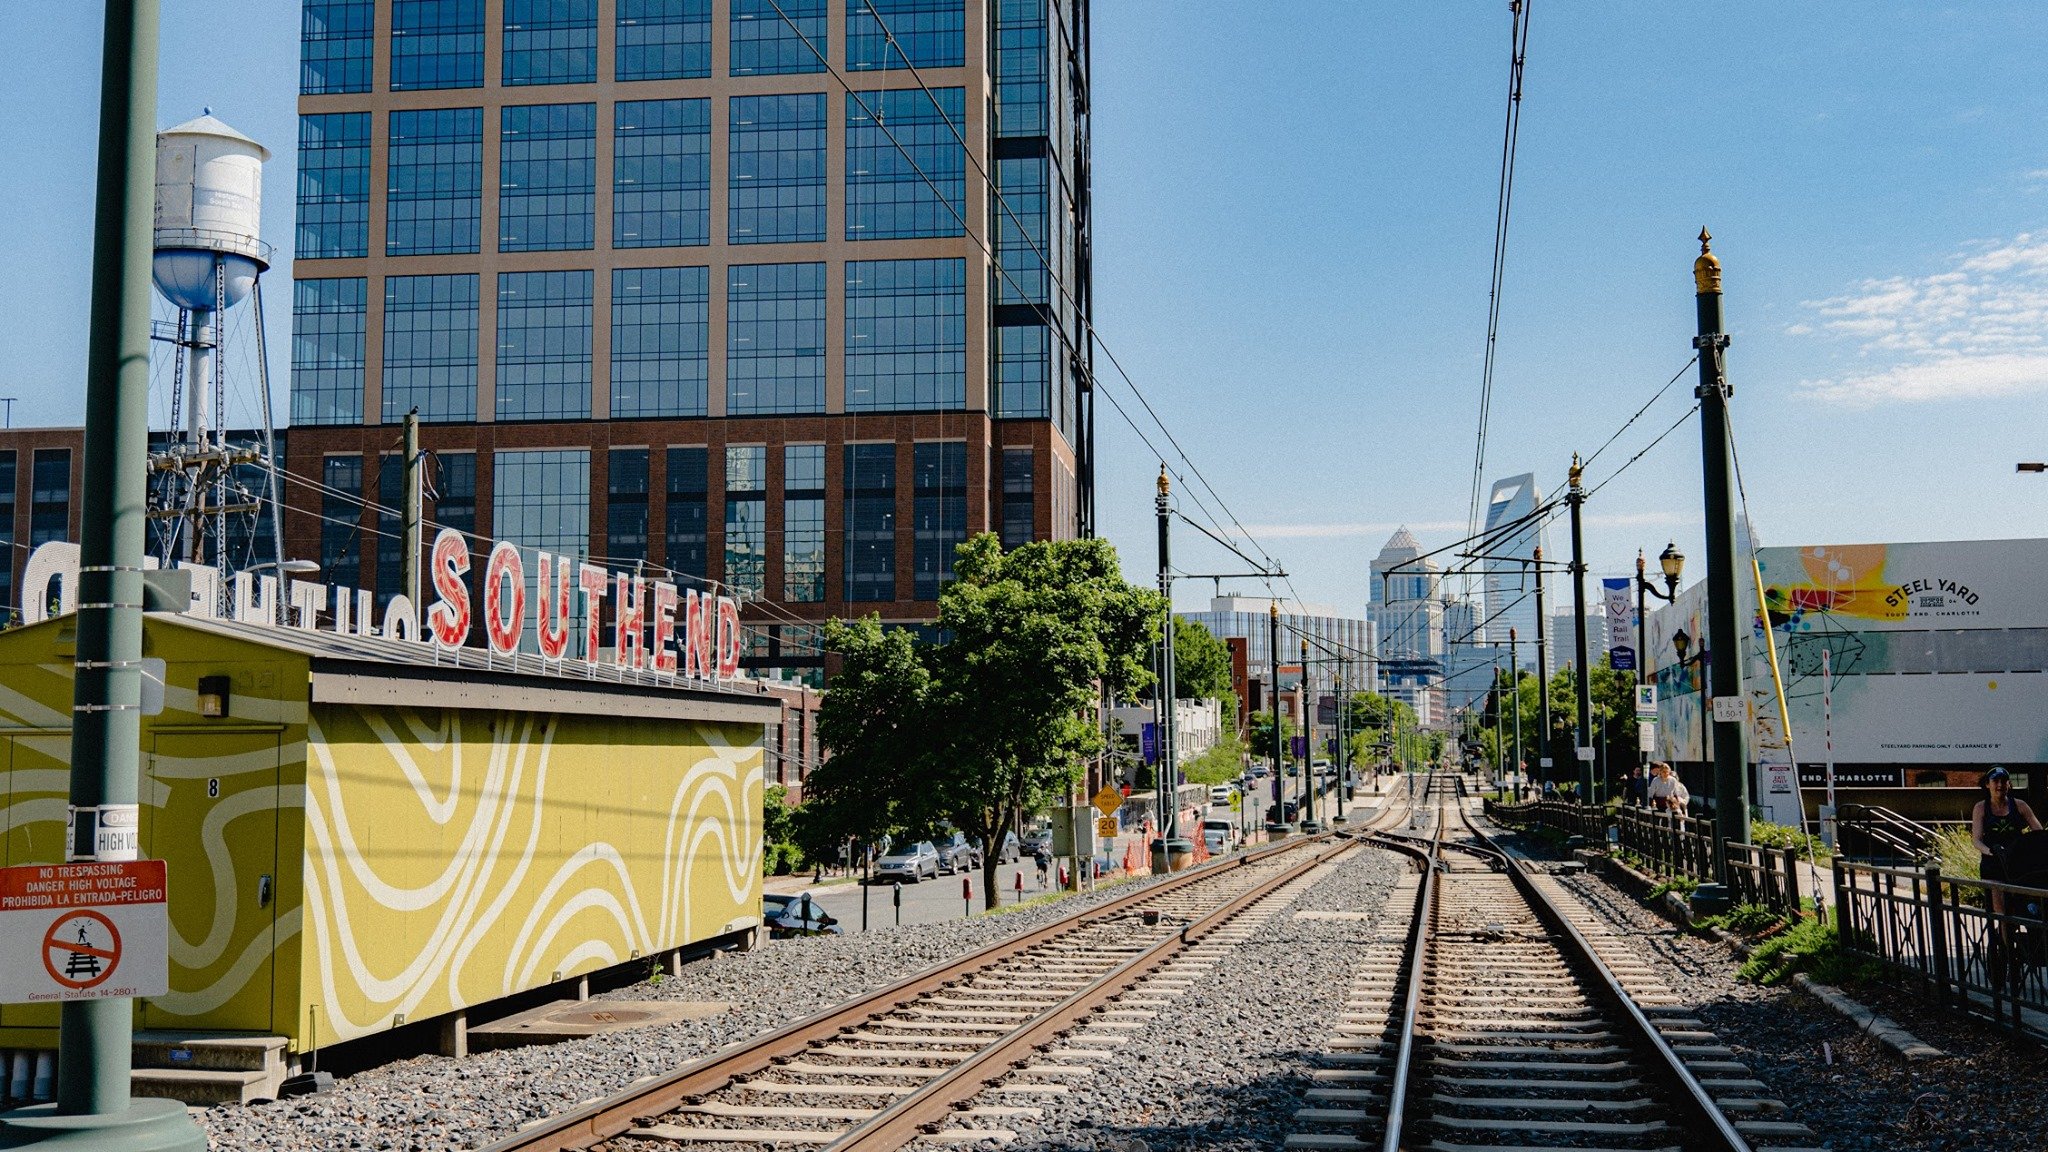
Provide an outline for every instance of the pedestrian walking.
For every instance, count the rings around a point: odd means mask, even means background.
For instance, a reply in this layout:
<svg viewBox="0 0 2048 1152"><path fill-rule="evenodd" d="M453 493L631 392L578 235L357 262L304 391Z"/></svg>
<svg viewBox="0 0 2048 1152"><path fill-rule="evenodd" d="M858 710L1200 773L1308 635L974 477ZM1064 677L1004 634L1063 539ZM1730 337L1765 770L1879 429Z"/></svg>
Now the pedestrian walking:
<svg viewBox="0 0 2048 1152"><path fill-rule="evenodd" d="M1971 813L1971 834L1973 843L1980 854L1980 878L1998 882L2007 881L2004 852L2025 832L2042 830L2042 823L2026 802L2012 796L2010 774L2003 766L1995 766L1986 773L1984 784L1987 797L1976 802ZM1994 911L2002 911L2002 893L1993 890Z"/></svg>
<svg viewBox="0 0 2048 1152"><path fill-rule="evenodd" d="M1650 807L1654 810L1685 814L1690 799L1689 792L1681 780L1676 777L1669 762L1657 761L1651 764L1652 777L1645 789L1645 796Z"/></svg>

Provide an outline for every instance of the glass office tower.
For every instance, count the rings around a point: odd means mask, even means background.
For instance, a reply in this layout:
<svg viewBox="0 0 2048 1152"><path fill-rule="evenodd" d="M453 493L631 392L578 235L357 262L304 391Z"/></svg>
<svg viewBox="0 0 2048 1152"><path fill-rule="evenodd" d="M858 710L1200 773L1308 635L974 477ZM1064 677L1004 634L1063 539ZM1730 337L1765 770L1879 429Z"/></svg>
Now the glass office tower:
<svg viewBox="0 0 2048 1152"><path fill-rule="evenodd" d="M619 570L668 571L743 594L752 667L817 668L815 622L873 611L902 624L929 623L959 540L986 529L1012 543L1092 532L1092 411L1085 326L1090 305L1087 0L304 0L292 365L291 554L318 555L340 509L325 478L346 475L362 494L398 493L397 423L417 409L431 454L429 519L514 543L572 549ZM379 548L354 547L325 578L394 594ZM344 515L370 540L391 521L368 507Z"/></svg>

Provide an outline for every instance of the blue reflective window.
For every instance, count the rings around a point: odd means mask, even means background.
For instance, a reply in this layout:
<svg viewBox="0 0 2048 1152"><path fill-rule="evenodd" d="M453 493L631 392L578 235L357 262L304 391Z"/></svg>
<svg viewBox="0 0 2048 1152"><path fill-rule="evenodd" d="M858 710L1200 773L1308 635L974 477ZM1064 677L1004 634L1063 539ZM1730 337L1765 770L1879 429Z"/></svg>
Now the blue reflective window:
<svg viewBox="0 0 2048 1152"><path fill-rule="evenodd" d="M590 467L588 449L552 449L525 451L497 451L492 458L493 500L493 537L525 547L546 550L558 556L580 556L589 554Z"/></svg>
<svg viewBox="0 0 2048 1152"><path fill-rule="evenodd" d="M31 470L30 549L49 542L71 539L70 520L72 490L71 475L72 452L69 448L33 449Z"/></svg>
<svg viewBox="0 0 2048 1152"><path fill-rule="evenodd" d="M767 546L766 519L766 447L761 445L731 445L726 448L724 562L724 581L735 595L758 596L765 590Z"/></svg>
<svg viewBox="0 0 2048 1152"><path fill-rule="evenodd" d="M706 507L708 486L708 450L704 447L671 447L666 452L666 489L665 564L670 571L702 582L707 575Z"/></svg>
<svg viewBox="0 0 2048 1152"><path fill-rule="evenodd" d="M1027 447L1003 447L1001 469L1001 543L1005 549L1013 549L1034 540L1034 506L1035 482L1033 450Z"/></svg>
<svg viewBox="0 0 2048 1152"><path fill-rule="evenodd" d="M394 111L390 114L387 180L387 256L479 252L482 180L482 112L479 108Z"/></svg>
<svg viewBox="0 0 2048 1152"><path fill-rule="evenodd" d="M1054 256L1046 237L1049 199L1048 161L1043 157L998 159L996 175L1002 201L992 205L997 239L997 259L1000 270L996 285L997 304L1029 303L1044 304L1049 303L1046 261Z"/></svg>
<svg viewBox="0 0 2048 1152"><path fill-rule="evenodd" d="M896 600L895 561L895 443L862 443L843 446L844 599L851 602L890 602Z"/></svg>
<svg viewBox="0 0 2048 1152"><path fill-rule="evenodd" d="M301 94L369 93L372 86L372 64L375 44L373 0L305 0L302 10L301 33Z"/></svg>
<svg viewBox="0 0 2048 1152"><path fill-rule="evenodd" d="M387 276L384 286L384 318L382 396L382 422L395 423L416 405L423 421L472 421L477 415L478 278L475 274Z"/></svg>
<svg viewBox="0 0 2048 1152"><path fill-rule="evenodd" d="M729 243L819 242L825 239L826 98L823 93L733 97L729 102Z"/></svg>
<svg viewBox="0 0 2048 1152"><path fill-rule="evenodd" d="M391 89L396 91L482 87L485 43L484 0L392 0Z"/></svg>
<svg viewBox="0 0 2048 1152"><path fill-rule="evenodd" d="M294 284L291 371L291 423L295 425L361 423L366 366L365 351L367 279L356 278L298 280Z"/></svg>
<svg viewBox="0 0 2048 1152"><path fill-rule="evenodd" d="M476 525L476 456L474 452L450 452L434 451L430 458L432 487L427 497L431 506L427 514L435 525L453 528L464 533L474 533Z"/></svg>
<svg viewBox="0 0 2048 1152"><path fill-rule="evenodd" d="M321 495L320 563L322 577L345 586L359 584L362 554L360 544L362 533L359 527L362 514L363 462L361 455L332 455L323 458L320 478L325 489Z"/></svg>
<svg viewBox="0 0 2048 1152"><path fill-rule="evenodd" d="M918 260L850 261L846 264L845 335L845 406L847 411L958 409L965 408L966 369L965 262L959 258Z"/></svg>
<svg viewBox="0 0 2048 1152"><path fill-rule="evenodd" d="M849 240L895 239L961 236L964 230L966 154L954 132L964 132L964 89L943 87L928 94L920 89L863 92L847 94L846 181L846 235Z"/></svg>
<svg viewBox="0 0 2048 1152"><path fill-rule="evenodd" d="M783 549L783 600L790 602L821 602L825 591L825 448L823 444L786 444L784 451Z"/></svg>
<svg viewBox="0 0 2048 1152"><path fill-rule="evenodd" d="M914 600L936 601L943 585L953 579L954 549L966 539L967 496L966 449L965 442L915 443L913 455L913 546Z"/></svg>
<svg viewBox="0 0 2048 1152"><path fill-rule="evenodd" d="M19 622L12 610L16 602L14 574L16 545L15 518L17 507L18 461L17 452L11 450L0 450L0 555L7 557L0 560L0 622L13 623Z"/></svg>
<svg viewBox="0 0 2048 1152"><path fill-rule="evenodd" d="M590 270L499 273L497 308L496 416L499 420L587 418L590 414L592 295L593 274Z"/></svg>
<svg viewBox="0 0 2048 1152"><path fill-rule="evenodd" d="M649 449L612 448L608 453L607 518L607 541L605 555L609 564L648 559L648 495Z"/></svg>
<svg viewBox="0 0 2048 1152"><path fill-rule="evenodd" d="M614 248L704 245L709 243L710 173L710 102L707 98L619 102L615 108Z"/></svg>
<svg viewBox="0 0 2048 1152"><path fill-rule="evenodd" d="M368 250L370 119L368 111L302 115L300 119L297 195L296 258L310 259L366 256Z"/></svg>
<svg viewBox="0 0 2048 1152"><path fill-rule="evenodd" d="M506 86L545 84L590 83L596 80L597 0L504 0L502 83Z"/></svg>
<svg viewBox="0 0 2048 1152"><path fill-rule="evenodd" d="M589 249L593 247L595 183L595 104L511 106L501 109L500 252Z"/></svg>
<svg viewBox="0 0 2048 1152"><path fill-rule="evenodd" d="M730 0L730 74L734 76L813 73L827 71L823 55L829 50L827 39L827 0Z"/></svg>
<svg viewBox="0 0 2048 1152"><path fill-rule="evenodd" d="M996 0L996 136L1027 136L1047 134L1048 74L1048 31L1045 0Z"/></svg>
<svg viewBox="0 0 2048 1152"><path fill-rule="evenodd" d="M848 71L918 68L961 67L965 61L965 0L846 0ZM895 46L887 41L893 34Z"/></svg>
<svg viewBox="0 0 2048 1152"><path fill-rule="evenodd" d="M610 379L611 415L615 418L707 415L709 300L708 267L617 269L613 271Z"/></svg>
<svg viewBox="0 0 2048 1152"><path fill-rule="evenodd" d="M1050 383L1050 333L1044 325L1033 325L995 327L996 347L996 387L995 414L999 417L1030 417L1045 418L1051 416Z"/></svg>
<svg viewBox="0 0 2048 1152"><path fill-rule="evenodd" d="M730 415L777 413L814 413L824 411L825 263L813 263L730 266L728 292L727 410Z"/></svg>
<svg viewBox="0 0 2048 1152"><path fill-rule="evenodd" d="M617 0L615 76L618 81L705 78L711 75L711 0Z"/></svg>

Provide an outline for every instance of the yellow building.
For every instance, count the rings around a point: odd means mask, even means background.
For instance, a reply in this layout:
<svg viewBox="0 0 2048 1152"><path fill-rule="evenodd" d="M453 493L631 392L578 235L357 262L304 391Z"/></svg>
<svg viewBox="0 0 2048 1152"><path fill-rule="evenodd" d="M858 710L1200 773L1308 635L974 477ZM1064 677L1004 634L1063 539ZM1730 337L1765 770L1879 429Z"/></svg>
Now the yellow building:
<svg viewBox="0 0 2048 1152"><path fill-rule="evenodd" d="M327 632L151 612L146 619L141 798L143 855L168 862L171 991L138 1003L137 1028L234 1032L283 1037L291 1052L327 1046L754 928L761 912L762 724L776 721L775 701L741 685L659 680L645 673L559 675L532 659ZM66 818L75 619L68 616L0 634L0 841L6 865L61 862ZM55 1046L56 1006L0 1005L0 1049Z"/></svg>

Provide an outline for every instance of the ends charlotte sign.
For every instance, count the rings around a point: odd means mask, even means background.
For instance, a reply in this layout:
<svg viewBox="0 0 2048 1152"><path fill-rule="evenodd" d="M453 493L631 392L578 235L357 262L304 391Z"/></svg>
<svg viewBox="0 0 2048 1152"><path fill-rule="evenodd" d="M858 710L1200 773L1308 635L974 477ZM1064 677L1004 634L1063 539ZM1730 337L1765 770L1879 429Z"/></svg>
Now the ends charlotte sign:
<svg viewBox="0 0 2048 1152"><path fill-rule="evenodd" d="M468 539L456 529L442 528L431 545L427 573L433 597L422 616L406 595L391 596L379 622L370 591L293 579L282 589L273 573L234 573L231 598L222 606L217 570L209 567L183 567L193 578L191 614L212 617L224 614L238 622L419 643L450 650L465 648L480 618L486 647L499 656L536 651L548 664L611 665L681 679L730 679L738 675L741 643L737 600L640 576L614 573L580 559L493 541L483 565L482 605L473 604L468 577L474 562ZM50 541L34 550L24 569L21 607L24 623L37 623L51 615L50 585L57 582L56 612L74 612L80 559L77 544ZM605 600L612 601L612 623L602 625Z"/></svg>

